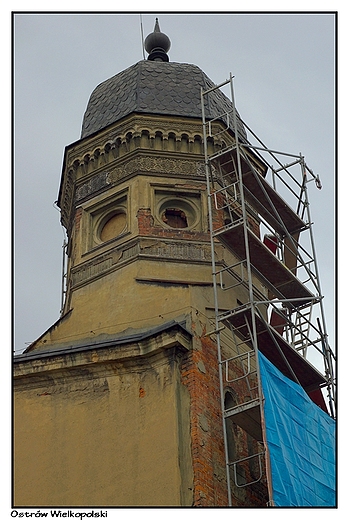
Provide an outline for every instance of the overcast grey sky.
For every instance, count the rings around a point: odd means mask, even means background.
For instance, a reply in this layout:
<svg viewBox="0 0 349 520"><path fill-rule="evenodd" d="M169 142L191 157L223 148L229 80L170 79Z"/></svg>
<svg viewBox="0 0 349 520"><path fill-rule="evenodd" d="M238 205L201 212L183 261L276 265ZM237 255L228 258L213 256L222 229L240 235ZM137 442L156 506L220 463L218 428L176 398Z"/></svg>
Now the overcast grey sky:
<svg viewBox="0 0 349 520"><path fill-rule="evenodd" d="M91 92L101 82L143 59L139 13L120 14L16 14L14 27L15 149L15 349L19 352L38 337L59 318L61 295L61 274L63 231L60 225L60 215L54 204L58 197L64 147L79 139L83 115ZM160 28L171 38L170 61L197 64L216 84L225 81L230 72L234 75L235 99L240 115L269 148L297 154L302 151L310 168L321 177L323 188L320 192L311 183L309 191L318 261L330 343L334 345L334 264L335 168L334 164L335 108L335 19L333 14L193 14L143 13L144 37L153 30L155 17L159 17Z"/></svg>

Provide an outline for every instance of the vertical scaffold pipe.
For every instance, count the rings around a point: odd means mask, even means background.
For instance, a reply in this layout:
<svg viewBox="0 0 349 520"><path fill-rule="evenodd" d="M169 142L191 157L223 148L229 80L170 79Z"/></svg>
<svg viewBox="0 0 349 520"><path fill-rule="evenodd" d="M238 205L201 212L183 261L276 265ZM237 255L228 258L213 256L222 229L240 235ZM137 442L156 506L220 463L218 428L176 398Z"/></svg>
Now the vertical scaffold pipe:
<svg viewBox="0 0 349 520"><path fill-rule="evenodd" d="M207 136L206 129L206 123L204 103L204 92L201 87L201 100L202 116L205 166L207 193L209 220L209 225L211 249L213 285L214 294L215 316L215 327L217 343L217 351L219 378L220 398L224 447L225 461L226 471L228 506L232 507L232 502L230 476L229 456L224 409L224 394L223 373L221 347L219 327L218 316L218 302L216 272L214 240L213 231L212 198L210 176L210 168L208 158Z"/></svg>
<svg viewBox="0 0 349 520"><path fill-rule="evenodd" d="M233 109L233 122L235 138L235 142L237 155L237 165L241 200L242 214L243 218L244 236L246 256L246 263L248 280L249 300L251 308L252 342L256 357L256 368L258 376L258 391L263 441L265 449L265 465L269 498L269 503L273 503L271 476L268 451L263 404L263 394L262 390L260 372L258 352L257 330L256 323L256 310L254 300L252 273L252 269L250 255L248 233L248 217L245 202L244 193L243 176L241 164L239 139L236 108L232 74L230 72L230 79L231 97Z"/></svg>
<svg viewBox="0 0 349 520"><path fill-rule="evenodd" d="M336 399L334 383L334 377L331 350L328 343L328 336L326 328L326 324L322 293L321 289L319 273L315 247L315 242L311 217L306 183L307 185L307 168L303 157L301 155L301 161L302 175L305 180L305 188L304 192L305 200L305 205L307 213L307 219L310 224L309 228L312 253L314 263L316 282L320 304L320 309L322 328L319 319L318 321L319 333L321 337L324 361L324 365L326 372L327 385L329 396L329 404L332 418L335 418L336 414ZM315 178L314 174L311 175Z"/></svg>

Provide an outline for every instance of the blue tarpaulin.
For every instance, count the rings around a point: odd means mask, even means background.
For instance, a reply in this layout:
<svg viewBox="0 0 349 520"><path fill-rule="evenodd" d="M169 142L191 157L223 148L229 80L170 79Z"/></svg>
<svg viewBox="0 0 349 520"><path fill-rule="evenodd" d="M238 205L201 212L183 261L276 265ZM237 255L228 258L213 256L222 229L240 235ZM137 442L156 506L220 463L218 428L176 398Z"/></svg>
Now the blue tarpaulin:
<svg viewBox="0 0 349 520"><path fill-rule="evenodd" d="M265 402L264 411L265 415L266 435L270 458L273 496L274 505L282 507L332 507L336 506L335 477L335 421L315 404L308 396L302 387L284 376L266 357L259 353L261 380Z"/></svg>

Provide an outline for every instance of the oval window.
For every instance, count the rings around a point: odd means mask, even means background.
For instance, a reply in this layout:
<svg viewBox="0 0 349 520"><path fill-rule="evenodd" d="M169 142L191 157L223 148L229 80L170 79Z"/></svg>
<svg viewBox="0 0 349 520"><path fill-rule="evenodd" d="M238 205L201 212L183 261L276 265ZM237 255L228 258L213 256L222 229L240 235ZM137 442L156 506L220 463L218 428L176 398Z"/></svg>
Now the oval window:
<svg viewBox="0 0 349 520"><path fill-rule="evenodd" d="M125 230L126 226L126 214L122 212L118 212L120 213L115 213L107 219L102 228L100 234L100 238L103 242L111 240L119 235Z"/></svg>

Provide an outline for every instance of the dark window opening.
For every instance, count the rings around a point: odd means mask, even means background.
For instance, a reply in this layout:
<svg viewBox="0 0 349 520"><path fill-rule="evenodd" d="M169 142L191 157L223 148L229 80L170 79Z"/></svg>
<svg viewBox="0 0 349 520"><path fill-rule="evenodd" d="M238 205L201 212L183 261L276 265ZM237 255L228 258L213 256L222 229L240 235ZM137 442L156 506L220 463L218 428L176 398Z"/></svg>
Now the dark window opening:
<svg viewBox="0 0 349 520"><path fill-rule="evenodd" d="M163 216L163 221L168 225L173 228L184 228L188 227L187 217L186 216L185 212L179 209L173 208L169 208L164 211Z"/></svg>

